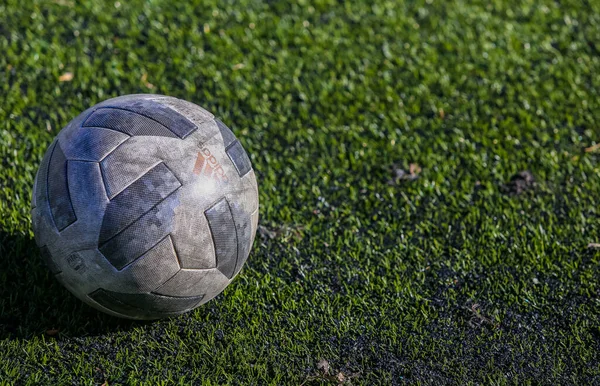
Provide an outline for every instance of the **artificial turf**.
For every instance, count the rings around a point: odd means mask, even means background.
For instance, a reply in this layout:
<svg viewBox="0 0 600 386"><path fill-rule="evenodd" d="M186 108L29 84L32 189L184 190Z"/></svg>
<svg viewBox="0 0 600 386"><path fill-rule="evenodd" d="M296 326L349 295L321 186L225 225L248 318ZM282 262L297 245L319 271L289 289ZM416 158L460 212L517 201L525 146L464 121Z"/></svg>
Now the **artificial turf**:
<svg viewBox="0 0 600 386"><path fill-rule="evenodd" d="M0 384L362 384L600 384L600 250L589 244L600 242L599 199L600 124L600 2L588 0L382 1L143 1L3 0L0 9ZM46 148L61 127L86 108L109 97L144 92L166 94L195 102L214 112L234 130L251 157L259 181L261 227L246 267L224 293L195 311L173 319L147 323L131 322L106 316L86 306L63 289L44 266L32 237L29 209L33 177Z"/></svg>

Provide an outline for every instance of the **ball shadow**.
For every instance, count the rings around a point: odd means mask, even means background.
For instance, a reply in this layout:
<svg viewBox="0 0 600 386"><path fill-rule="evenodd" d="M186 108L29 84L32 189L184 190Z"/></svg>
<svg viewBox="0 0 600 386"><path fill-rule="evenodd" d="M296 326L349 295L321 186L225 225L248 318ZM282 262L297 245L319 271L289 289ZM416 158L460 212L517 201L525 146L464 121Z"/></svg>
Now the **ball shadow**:
<svg viewBox="0 0 600 386"><path fill-rule="evenodd" d="M33 239L25 234L10 234L0 230L0 340L9 339L25 339L45 334L49 336L84 336L104 334L109 332L124 331L151 323L122 319L108 315L96 310L77 299L58 282L47 268Z"/></svg>

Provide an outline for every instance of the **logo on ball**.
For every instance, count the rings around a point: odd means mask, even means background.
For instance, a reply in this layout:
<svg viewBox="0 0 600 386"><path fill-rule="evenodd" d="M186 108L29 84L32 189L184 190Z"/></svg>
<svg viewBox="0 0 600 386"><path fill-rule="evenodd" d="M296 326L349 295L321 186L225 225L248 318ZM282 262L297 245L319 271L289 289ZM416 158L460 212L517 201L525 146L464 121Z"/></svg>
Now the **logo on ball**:
<svg viewBox="0 0 600 386"><path fill-rule="evenodd" d="M209 178L213 178L220 182L227 182L227 177L222 166L218 162L215 156L213 156L208 148L204 148L201 152L198 152L198 156L194 168L194 174L202 174Z"/></svg>

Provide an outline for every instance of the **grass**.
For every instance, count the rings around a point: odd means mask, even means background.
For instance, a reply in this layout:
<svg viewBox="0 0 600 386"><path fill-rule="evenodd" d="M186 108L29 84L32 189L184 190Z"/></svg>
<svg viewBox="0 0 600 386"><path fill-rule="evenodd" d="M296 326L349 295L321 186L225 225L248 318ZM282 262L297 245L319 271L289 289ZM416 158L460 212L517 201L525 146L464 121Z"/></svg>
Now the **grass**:
<svg viewBox="0 0 600 386"><path fill-rule="evenodd" d="M551 1L314 1L127 1L105 2L7 0L0 3L0 357L0 384L337 384L600 384L600 251L587 245L600 242L599 182L600 140L600 7L598 2L577 0ZM218 114L234 130L251 156L259 180L261 230L245 268L221 296L187 315L151 323L122 321L96 312L72 297L45 269L31 235L29 204L34 174L48 144L63 126L84 109L112 96L146 92L167 94L195 102ZM528 169L537 181L518 193L510 185L511 176ZM328 375L318 362L328 361Z"/></svg>

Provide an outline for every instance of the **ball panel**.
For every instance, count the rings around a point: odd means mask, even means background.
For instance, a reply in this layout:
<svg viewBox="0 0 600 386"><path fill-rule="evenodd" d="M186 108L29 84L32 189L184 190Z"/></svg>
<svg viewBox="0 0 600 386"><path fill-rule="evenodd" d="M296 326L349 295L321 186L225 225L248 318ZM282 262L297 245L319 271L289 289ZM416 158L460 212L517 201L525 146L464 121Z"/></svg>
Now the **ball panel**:
<svg viewBox="0 0 600 386"><path fill-rule="evenodd" d="M173 276L180 268L175 254L172 250L172 245L167 238L162 240L161 244L127 266L120 271L111 264L97 249L81 250L74 252L68 247L53 245L49 250L57 267L61 272L57 277L68 289L83 300L87 299L87 294L101 288L111 291L123 293L146 293L150 292ZM79 255L86 269L75 270L71 256L74 254Z"/></svg>
<svg viewBox="0 0 600 386"><path fill-rule="evenodd" d="M126 141L129 137L128 135L114 130L97 127L77 127L64 134L59 136L61 147L63 148L66 158L70 160L99 161L105 157L121 144Z"/></svg>
<svg viewBox="0 0 600 386"><path fill-rule="evenodd" d="M57 266L53 259L48 247L44 246L45 247L40 248L40 250L42 258L50 270L53 274L57 274L61 272L60 268Z"/></svg>
<svg viewBox="0 0 600 386"><path fill-rule="evenodd" d="M139 157L131 157L138 152L143 150L134 143L127 142L116 149L100 162L102 172L103 180L108 197L112 200L123 190L148 172L158 164L161 160L156 157L149 156Z"/></svg>
<svg viewBox="0 0 600 386"><path fill-rule="evenodd" d="M123 287L120 291L127 292L132 292L131 288L134 287L136 292L148 292L153 290L172 277L180 270L177 256L172 243L171 237L167 236L142 256L124 268L119 275L120 277L120 282L127 282L127 287Z"/></svg>
<svg viewBox="0 0 600 386"><path fill-rule="evenodd" d="M100 305L112 311L119 316L137 316L140 318L148 318L148 312L137 307L128 304L120 300L115 297L111 296L112 292L107 291L103 289L100 289L88 295L90 299Z"/></svg>
<svg viewBox="0 0 600 386"><path fill-rule="evenodd" d="M189 175L194 161L194 146L182 140L162 137L142 137L132 137L117 148L100 162L102 170L104 182L108 196L111 199L152 169L159 163L163 162L179 180L182 184L186 183L184 169ZM187 158L192 165L181 165Z"/></svg>
<svg viewBox="0 0 600 386"><path fill-rule="evenodd" d="M232 278L236 265L238 244L237 239L236 230L230 207L226 199L223 198L205 212L213 239L216 255L217 268L228 278Z"/></svg>
<svg viewBox="0 0 600 386"><path fill-rule="evenodd" d="M158 95L153 95L153 100L166 106L184 116L197 126L197 130L187 137L185 142L192 142L196 147L200 147L215 136L220 136L219 130L214 119L214 115L201 107L192 103L180 99Z"/></svg>
<svg viewBox="0 0 600 386"><path fill-rule="evenodd" d="M113 283L117 283L119 279L115 274L117 271L109 262L104 259L97 249L87 249L79 250L74 246L67 243L61 243L57 242L48 246L54 262L62 272L55 276L66 288L80 298L83 298L88 293L100 287L105 287L111 289L114 287Z"/></svg>
<svg viewBox="0 0 600 386"><path fill-rule="evenodd" d="M115 130L131 136L154 136L169 137L176 138L176 134L160 123L154 120L139 114L130 111L107 107L97 109L84 123L82 127L98 127Z"/></svg>
<svg viewBox="0 0 600 386"><path fill-rule="evenodd" d="M61 232L61 235L57 242L62 243L66 243L74 250L89 249L93 249L97 247L98 233L106 207L109 202L105 192L101 174L99 164L95 162L81 161L71 161L69 160L67 164L67 176L72 205L77 216L77 221L73 224Z"/></svg>
<svg viewBox="0 0 600 386"><path fill-rule="evenodd" d="M182 185L164 163L160 163L153 168L118 194L111 200L106 209L103 220L99 238L99 244L102 244L115 235L134 222L143 215L180 187Z"/></svg>
<svg viewBox="0 0 600 386"><path fill-rule="evenodd" d="M250 169L250 172L243 177L238 179L232 189L225 191L225 196L230 203L235 202L241 210L248 214L253 213L258 207L258 193L254 171Z"/></svg>
<svg viewBox="0 0 600 386"><path fill-rule="evenodd" d="M55 139L50 145L47 150L42 160L39 168L37 173L36 180L34 184L36 189L34 193L36 197L36 207L48 205L48 196L47 188L49 165L50 159L56 145L58 141Z"/></svg>
<svg viewBox="0 0 600 386"><path fill-rule="evenodd" d="M40 172L39 169L38 169L35 175L34 180L32 192L31 197L31 209L35 209L37 206L36 194L37 190L37 183Z"/></svg>
<svg viewBox="0 0 600 386"><path fill-rule="evenodd" d="M117 108L133 112L141 115L158 122L171 131L180 138L183 139L197 129L196 125L179 113L157 102L147 99L116 99L111 102L104 105L103 107Z"/></svg>
<svg viewBox="0 0 600 386"><path fill-rule="evenodd" d="M89 297L101 305L118 313L133 317L148 318L156 318L181 313L193 308L202 300L203 296L187 297L174 297L155 294L151 293L145 294L128 294L110 291L103 289L99 289L89 294Z"/></svg>
<svg viewBox="0 0 600 386"><path fill-rule="evenodd" d="M223 141L224 147L228 147L230 144L236 140L236 138L232 131L221 121L220 120L215 118L215 121L220 132Z"/></svg>
<svg viewBox="0 0 600 386"><path fill-rule="evenodd" d="M193 197L186 194L185 187L179 191L180 205L176 210L176 214L174 228L171 235L182 268L208 269L216 267L216 262L214 246L207 220L204 214L205 207L202 202L192 202Z"/></svg>
<svg viewBox="0 0 600 386"><path fill-rule="evenodd" d="M173 225L174 210L179 204L179 200L176 192L169 196L145 214L114 237L107 241L99 247L100 252L117 268L121 269L125 266L144 254L172 231Z"/></svg>
<svg viewBox="0 0 600 386"><path fill-rule="evenodd" d="M254 241L257 229L258 229L259 213L258 208L252 213L251 218L251 223L252 227L251 234L250 243L250 248L252 248Z"/></svg>
<svg viewBox="0 0 600 386"><path fill-rule="evenodd" d="M155 293L174 296L199 296L208 293L220 293L229 283L229 279L216 268L214 269L199 270L195 269L182 269L176 274L162 285L153 291Z"/></svg>
<svg viewBox="0 0 600 386"><path fill-rule="evenodd" d="M252 221L250 213L246 212L242 206L237 201L232 201L230 208L235 225L237 242L237 253L236 264L234 270L233 275L237 275L246 260L248 256L251 245L250 242L252 236L251 234L252 228L251 221Z"/></svg>
<svg viewBox="0 0 600 386"><path fill-rule="evenodd" d="M188 119L198 127L202 124L208 122L214 122L214 115L205 109L193 103L177 98L155 94L147 96L154 101L170 108Z"/></svg>
<svg viewBox="0 0 600 386"><path fill-rule="evenodd" d="M67 160L58 142L57 142L54 147L50 160L47 179L48 195L48 199L54 222L58 230L61 231L65 228L73 223L77 220L70 198L67 175Z"/></svg>
<svg viewBox="0 0 600 386"><path fill-rule="evenodd" d="M250 171L252 167L251 162L247 154L239 141L235 140L226 150L226 152L237 171L239 176L242 177Z"/></svg>

